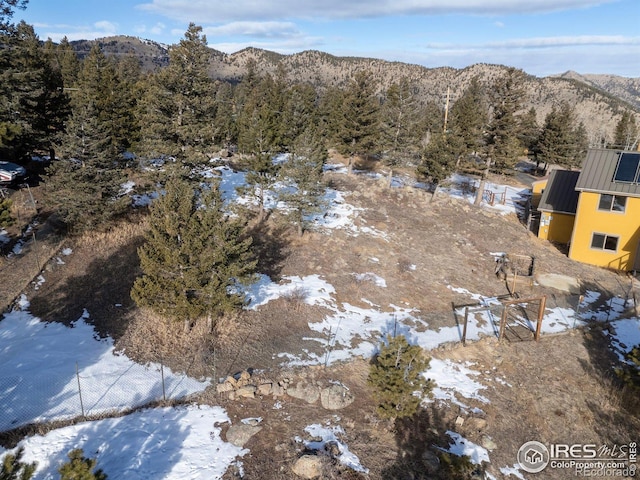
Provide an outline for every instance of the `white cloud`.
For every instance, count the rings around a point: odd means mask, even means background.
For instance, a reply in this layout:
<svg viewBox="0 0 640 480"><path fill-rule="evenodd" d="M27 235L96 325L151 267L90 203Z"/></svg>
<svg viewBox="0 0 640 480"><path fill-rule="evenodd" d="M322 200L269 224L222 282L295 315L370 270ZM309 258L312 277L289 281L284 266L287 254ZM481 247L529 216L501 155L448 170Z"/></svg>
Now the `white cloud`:
<svg viewBox="0 0 640 480"><path fill-rule="evenodd" d="M78 40L90 40L110 36L117 35L118 31L118 25L112 22L106 21L99 21L90 26L51 25L40 28L50 28L58 30L56 31L46 32L43 38L49 38L55 42L60 42L65 36L69 41Z"/></svg>
<svg viewBox="0 0 640 480"><path fill-rule="evenodd" d="M159 22L149 28L145 25L137 25L134 29L135 32L140 35L148 34L157 35L162 35L166 27L166 25L160 22Z"/></svg>
<svg viewBox="0 0 640 480"><path fill-rule="evenodd" d="M481 44L464 44L430 43L424 45L424 48L434 50L445 50L449 51L462 50L472 50L476 49L484 51L488 49L521 49L544 48L566 47L573 46L635 46L640 45L640 37L627 37L619 35L601 35L597 36L591 35L583 35L581 36L532 37L534 38L513 39L497 42L489 42Z"/></svg>
<svg viewBox="0 0 640 480"><path fill-rule="evenodd" d="M114 23L109 21L99 21L94 23L94 27L98 30L100 31L109 32L110 34L114 34L117 30L117 24Z"/></svg>
<svg viewBox="0 0 640 480"><path fill-rule="evenodd" d="M232 22L224 25L213 27L207 27L203 29L204 33L208 36L231 36L236 35L260 37L266 38L287 37L300 37L302 34L295 24L290 22L278 22L274 21L268 22L250 22L244 21L242 22Z"/></svg>
<svg viewBox="0 0 640 480"><path fill-rule="evenodd" d="M261 21L285 18L312 19L367 18L395 15L473 14L482 15L496 15L538 13L585 8L608 3L614 0L353 0L349 2L342 0L309 1L301 2L297 0L236 0L232 2L225 0L151 0L150 2L138 4L137 8L182 21L195 21L199 23L212 23L255 20Z"/></svg>

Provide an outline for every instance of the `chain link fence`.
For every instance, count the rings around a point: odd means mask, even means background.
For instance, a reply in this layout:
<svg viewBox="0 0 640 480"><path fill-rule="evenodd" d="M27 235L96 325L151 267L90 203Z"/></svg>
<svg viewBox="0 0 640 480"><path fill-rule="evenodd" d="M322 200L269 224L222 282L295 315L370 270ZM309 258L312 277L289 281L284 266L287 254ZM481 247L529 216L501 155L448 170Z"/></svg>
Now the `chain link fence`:
<svg viewBox="0 0 640 480"><path fill-rule="evenodd" d="M92 416L139 407L155 401L166 400L178 400L205 389L209 385L209 381L202 381L183 375L176 375L158 363L147 366L133 364L125 369L92 374L81 371L77 365L69 365L68 376L48 376L44 373L28 376L10 376L0 377L0 431L11 430L28 424L65 420L81 416Z"/></svg>

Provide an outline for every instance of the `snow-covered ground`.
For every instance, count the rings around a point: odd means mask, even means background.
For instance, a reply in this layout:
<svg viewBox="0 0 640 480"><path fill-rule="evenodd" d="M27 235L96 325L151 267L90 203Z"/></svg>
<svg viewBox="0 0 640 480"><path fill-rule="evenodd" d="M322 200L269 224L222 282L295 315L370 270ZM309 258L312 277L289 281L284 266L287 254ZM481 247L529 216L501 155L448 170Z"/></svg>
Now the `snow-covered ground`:
<svg viewBox="0 0 640 480"><path fill-rule="evenodd" d="M0 324L0 369L3 373L0 379L0 430L12 429L33 422L43 422L71 418L83 415L93 415L136 407L163 398L163 388L161 370L159 364L140 365L121 355L115 353L112 339L99 337L92 326L86 323L90 314L86 311L70 328L58 323L46 323L30 314L28 302L24 297L19 303L22 309L6 313ZM168 368L163 368L166 398L181 398L205 389L210 383L175 374Z"/></svg>
<svg viewBox="0 0 640 480"><path fill-rule="evenodd" d="M30 437L19 443L25 450L23 462L37 462L37 469L32 480L52 480L60 478L57 469L68 460L67 453L73 449L82 448L86 457L95 458L98 466L111 479L145 480L149 479L182 480L208 480L221 478L230 464L234 463L249 451L220 440L221 424L230 421L224 410L220 407L194 406L148 409L135 412L126 416L82 423L54 430L43 436L38 435Z"/></svg>
<svg viewBox="0 0 640 480"><path fill-rule="evenodd" d="M12 428L30 422L72 417L79 415L78 377L81 384L85 413L90 414L142 405L162 395L158 365L141 366L122 355L114 355L112 339L100 339L87 321L91 313L87 312L69 328L59 324L42 322L28 313L28 300L22 299L22 309L6 314L0 323L0 403L4 409L0 415L0 428ZM25 461L39 461L36 479L56 478L56 470L70 449L84 448L87 455L98 458L98 465L112 478L131 478L178 479L220 478L229 465L247 452L221 441L217 424L228 421L226 414L220 407L191 407L145 410L119 418L87 422L23 440L19 445L25 447ZM304 352L280 352L284 365L308 365L329 364L359 356L369 358L374 355L387 334L402 334L412 343L429 350L443 343L460 341L462 325L432 328L411 305L378 305L369 298L360 299L364 307L337 301L335 288L319 275L286 277L277 284L262 274L255 284L247 288L248 308L255 309L279 297L286 296L326 308L328 313L321 322L309 322L309 338L325 347L321 355ZM543 333L552 333L582 325L589 320L608 320L614 347L621 356L640 342L640 322L639 318L621 319L622 312L630 306L622 299L612 299L608 305L597 307L599 293L588 291L579 309L546 308L542 329ZM468 402L483 404L489 401L473 364L433 359L424 375L435 381L434 400L470 409ZM319 231L342 229L353 235L371 235L386 239L385 233L369 228L359 216L361 210L349 204L347 194L328 188L325 195L327 210L312 220ZM219 176L224 199L230 203L248 203L255 200L237 190L245 184L245 175L226 166L212 165L199 172L204 177ZM309 435L322 439L320 443L337 442L341 452L340 461L357 471L366 472L355 454L348 451L341 426L312 424L306 430ZM507 186L489 184L485 187L496 195L494 205L483 203L483 207L516 213L528 191ZM466 338L473 341L484 335L497 335L497 319L487 307L471 314ZM165 384L170 396L184 396L204 389L208 382L175 375L165 369ZM487 451L452 432L448 432L452 439L449 451L470 456L474 462L490 461ZM373 269L366 272L351 272L356 281L369 283L371 289L386 288L386 280ZM458 186L471 180L454 177L444 192L473 201L474 195ZM449 288L489 307L500 303L494 298L486 298L455 286ZM266 208L284 208L274 192L265 192ZM148 205L158 193L134 196L135 205ZM407 186L407 178L393 177L391 187ZM520 474L515 466L505 468L504 474ZM327 165L326 170L342 172L345 168ZM134 184L123 184L123 192L132 191ZM455 312L459 319L465 317L462 309ZM300 440L311 447L319 442ZM15 254L19 254L22 245L18 242ZM46 281L46 273L37 282Z"/></svg>

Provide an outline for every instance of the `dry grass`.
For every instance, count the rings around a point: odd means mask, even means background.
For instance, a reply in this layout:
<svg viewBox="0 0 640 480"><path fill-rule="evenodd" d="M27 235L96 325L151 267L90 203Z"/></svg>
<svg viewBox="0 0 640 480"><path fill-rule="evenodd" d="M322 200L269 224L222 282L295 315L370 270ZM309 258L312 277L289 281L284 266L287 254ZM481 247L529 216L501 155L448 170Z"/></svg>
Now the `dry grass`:
<svg viewBox="0 0 640 480"><path fill-rule="evenodd" d="M182 323L173 321L160 317L146 309L136 310L135 316L131 316L126 331L116 344L116 348L131 358L140 363L160 362L171 366L174 371L181 371L197 377L212 375L214 366L213 362L214 340L216 336L210 334L207 319L203 318L196 321L187 333L184 329Z"/></svg>

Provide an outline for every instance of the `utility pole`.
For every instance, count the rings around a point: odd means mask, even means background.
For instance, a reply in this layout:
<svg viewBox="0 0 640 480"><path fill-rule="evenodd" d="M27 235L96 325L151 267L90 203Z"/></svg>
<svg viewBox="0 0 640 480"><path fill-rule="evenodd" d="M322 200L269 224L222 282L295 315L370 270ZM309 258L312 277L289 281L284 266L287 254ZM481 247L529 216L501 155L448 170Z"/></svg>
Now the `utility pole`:
<svg viewBox="0 0 640 480"><path fill-rule="evenodd" d="M448 114L450 95L450 87L448 87L447 90L446 102L445 107L445 112L444 121L443 132L446 136L448 119Z"/></svg>

